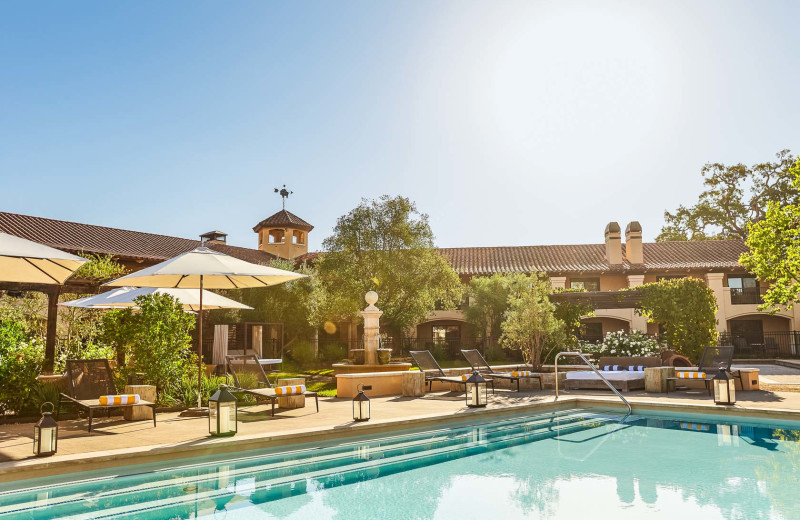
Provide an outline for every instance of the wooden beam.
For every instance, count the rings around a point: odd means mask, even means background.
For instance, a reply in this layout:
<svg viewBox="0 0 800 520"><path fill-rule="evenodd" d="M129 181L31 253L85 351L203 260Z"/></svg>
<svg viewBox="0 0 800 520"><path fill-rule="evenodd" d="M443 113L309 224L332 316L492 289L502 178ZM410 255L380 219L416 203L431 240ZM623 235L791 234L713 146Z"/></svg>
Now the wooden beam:
<svg viewBox="0 0 800 520"><path fill-rule="evenodd" d="M45 359L43 369L44 374L52 374L54 367L55 351L58 310L57 304L61 289L61 286L52 286L47 294L48 298L47 313L46 343L45 346Z"/></svg>

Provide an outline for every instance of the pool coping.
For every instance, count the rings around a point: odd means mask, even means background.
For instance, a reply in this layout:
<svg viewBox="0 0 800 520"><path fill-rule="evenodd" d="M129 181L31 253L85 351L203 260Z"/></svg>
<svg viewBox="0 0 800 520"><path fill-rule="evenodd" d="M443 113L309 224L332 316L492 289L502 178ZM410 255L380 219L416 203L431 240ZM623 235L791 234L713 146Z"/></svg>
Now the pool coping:
<svg viewBox="0 0 800 520"><path fill-rule="evenodd" d="M624 411L626 407L615 397L591 396L566 396L555 400L480 409L465 409L455 413L422 415L362 423L351 423L331 427L299 429L222 438L205 438L173 445L165 444L66 455L45 459L31 458L0 463L0 483L4 483L88 471L190 458L224 454L276 447L373 435L429 426L438 428L472 419L477 421L528 412L575 408L618 408ZM637 400L631 402L632 410L688 414L699 414L725 417L800 422L800 410L716 405L703 403L666 403L662 401Z"/></svg>

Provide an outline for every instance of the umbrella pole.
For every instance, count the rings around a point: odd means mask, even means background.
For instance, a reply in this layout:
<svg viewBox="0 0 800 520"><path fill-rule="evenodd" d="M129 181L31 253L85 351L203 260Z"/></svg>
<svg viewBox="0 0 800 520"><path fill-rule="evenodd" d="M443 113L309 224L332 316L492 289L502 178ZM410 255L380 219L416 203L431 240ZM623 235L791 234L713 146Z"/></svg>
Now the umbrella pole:
<svg viewBox="0 0 800 520"><path fill-rule="evenodd" d="M199 287L200 292L199 297L199 331L198 335L199 339L198 348L198 400L197 407L201 409L202 405L202 356L203 352L202 348L203 334L203 276L201 273Z"/></svg>

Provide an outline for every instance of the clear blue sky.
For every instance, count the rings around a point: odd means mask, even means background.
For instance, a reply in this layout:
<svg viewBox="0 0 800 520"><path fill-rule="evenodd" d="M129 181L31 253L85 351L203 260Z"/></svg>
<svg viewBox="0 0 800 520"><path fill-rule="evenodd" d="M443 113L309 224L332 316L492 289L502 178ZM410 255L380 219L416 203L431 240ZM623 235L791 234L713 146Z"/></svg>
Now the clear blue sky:
<svg viewBox="0 0 800 520"><path fill-rule="evenodd" d="M367 1L349 2L268 1L4 2L0 5L0 178L3 188L1 210L187 237L217 228L228 233L231 244L256 247L252 225L281 208L273 188L286 182L295 193L286 207L316 226L309 239L316 250L337 219L365 197L401 194L411 197L430 218L439 246L484 246L600 242L606 222L640 220L647 240L658 234L664 210L694 201L701 188L700 167L708 161L759 163L785 147L800 153L800 66L800 2L684 1Z"/></svg>

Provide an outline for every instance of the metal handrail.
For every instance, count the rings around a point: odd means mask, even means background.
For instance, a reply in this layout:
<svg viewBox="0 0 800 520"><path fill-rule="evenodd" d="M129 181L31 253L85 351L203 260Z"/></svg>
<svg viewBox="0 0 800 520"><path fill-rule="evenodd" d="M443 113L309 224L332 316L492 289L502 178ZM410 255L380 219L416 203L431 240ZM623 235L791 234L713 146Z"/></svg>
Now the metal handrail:
<svg viewBox="0 0 800 520"><path fill-rule="evenodd" d="M629 402L622 395L594 366L581 352L560 352L555 357L554 364L555 362L555 398L558 399L559 394L558 361L559 357L566 355L572 355L580 357L600 378L624 403L628 409L628 413L623 421L632 413L632 408Z"/></svg>

